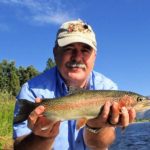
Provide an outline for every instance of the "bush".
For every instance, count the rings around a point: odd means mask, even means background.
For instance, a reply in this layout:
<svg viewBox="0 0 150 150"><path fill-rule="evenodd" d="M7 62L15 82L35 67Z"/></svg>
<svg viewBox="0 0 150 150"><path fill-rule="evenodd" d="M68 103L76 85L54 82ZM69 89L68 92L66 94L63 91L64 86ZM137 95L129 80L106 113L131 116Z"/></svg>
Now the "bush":
<svg viewBox="0 0 150 150"><path fill-rule="evenodd" d="M5 148L6 150L6 146L10 148L8 149L11 149L13 140L12 139L12 130L13 116L15 100L15 97L11 95L13 94L6 92L8 91L0 91L0 150Z"/></svg>

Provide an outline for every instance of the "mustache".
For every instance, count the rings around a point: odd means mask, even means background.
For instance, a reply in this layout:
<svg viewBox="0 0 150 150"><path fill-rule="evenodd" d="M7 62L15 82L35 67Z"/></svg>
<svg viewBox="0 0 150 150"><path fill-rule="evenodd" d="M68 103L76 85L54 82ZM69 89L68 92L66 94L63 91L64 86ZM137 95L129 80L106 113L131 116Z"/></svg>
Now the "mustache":
<svg viewBox="0 0 150 150"><path fill-rule="evenodd" d="M66 66L70 68L80 68L85 69L86 67L86 65L84 63L72 61L73 62L70 62L66 63Z"/></svg>

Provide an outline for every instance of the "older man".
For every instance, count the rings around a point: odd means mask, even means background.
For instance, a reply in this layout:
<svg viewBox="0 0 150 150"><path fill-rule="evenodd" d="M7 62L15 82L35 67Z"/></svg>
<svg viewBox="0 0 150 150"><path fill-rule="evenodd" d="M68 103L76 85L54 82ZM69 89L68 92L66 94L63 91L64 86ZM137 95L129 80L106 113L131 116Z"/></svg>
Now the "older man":
<svg viewBox="0 0 150 150"><path fill-rule="evenodd" d="M65 96L68 92L69 87L82 88L90 90L110 90L117 89L117 85L109 79L103 75L97 72L93 71L94 64L96 59L97 47L95 35L90 25L87 24L81 20L75 20L73 21L65 22L60 28L57 33L55 45L53 50L54 56L57 66L32 79L23 85L22 89L16 99L26 99L30 101L37 102L44 98L54 98L58 97ZM134 109L128 110L124 107L121 116L115 113L118 108L118 104L114 102L113 104L108 101L104 105L103 109L99 116L94 119L88 120L86 126L78 131L79 130L75 130L76 120L72 120L61 122L55 122L44 117L42 114L45 108L42 106L37 107L29 116L27 120L21 123L14 124L14 136L15 142L14 146L16 150L35 150L48 150L52 149L57 150L63 149L61 150L89 150L87 149L96 150L106 150L115 139L115 126L119 125L124 127L128 125L135 117L135 113ZM16 102L15 115L17 115L19 108ZM111 116L109 115L111 109ZM107 122L109 119L109 123Z"/></svg>

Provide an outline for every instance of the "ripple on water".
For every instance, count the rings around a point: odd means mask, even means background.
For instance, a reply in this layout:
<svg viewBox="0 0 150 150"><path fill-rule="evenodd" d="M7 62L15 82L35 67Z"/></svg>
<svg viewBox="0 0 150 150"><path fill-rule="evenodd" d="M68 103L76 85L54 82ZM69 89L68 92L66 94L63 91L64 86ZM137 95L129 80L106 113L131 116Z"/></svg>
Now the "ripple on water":
<svg viewBox="0 0 150 150"><path fill-rule="evenodd" d="M136 123L132 124L125 129L125 131L123 131L119 128L117 128L116 133L117 133L117 137L116 140L109 149L110 150L150 150L150 122L147 122L143 123Z"/></svg>

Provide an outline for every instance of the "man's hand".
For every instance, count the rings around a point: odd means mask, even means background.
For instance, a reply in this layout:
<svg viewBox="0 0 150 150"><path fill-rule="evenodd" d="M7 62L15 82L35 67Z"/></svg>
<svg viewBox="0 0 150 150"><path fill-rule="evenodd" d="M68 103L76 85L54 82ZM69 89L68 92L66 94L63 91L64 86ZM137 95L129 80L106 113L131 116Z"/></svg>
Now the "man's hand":
<svg viewBox="0 0 150 150"><path fill-rule="evenodd" d="M53 144L56 136L58 135L59 131L60 120L59 122L49 120L45 117L42 115L45 109L43 106L39 106L34 110L32 111L28 118L28 126L32 131L32 133L28 135L20 137L19 137L15 140L14 147L15 150L25 150L29 149L34 150L40 150L44 148L45 150L49 150L52 149ZM42 101L40 100L42 99L37 98L36 101L37 103Z"/></svg>
<svg viewBox="0 0 150 150"><path fill-rule="evenodd" d="M33 111L32 111L28 118L28 126L32 131L35 135L48 138L54 138L58 135L59 131L60 121L58 122L50 120L49 120L41 114L43 113L45 109L44 106L39 106ZM36 99L36 103L41 102L41 99L37 98Z"/></svg>
<svg viewBox="0 0 150 150"><path fill-rule="evenodd" d="M110 103L112 102L108 101L104 104L103 108L100 113L98 117L97 118L88 120L87 124L92 127L97 128L107 127L112 126L118 126L125 127L129 125L129 123L133 122L136 116L136 113L134 109L133 108L127 109L126 107L122 107L121 110L119 104L116 102Z"/></svg>
<svg viewBox="0 0 150 150"><path fill-rule="evenodd" d="M86 145L92 150L106 150L112 144L115 139L116 136L114 127L120 126L124 128L125 127L129 125L129 123L133 122L136 116L136 113L134 109L133 108L127 109L126 107L122 107L120 108L119 104L116 102L110 103L112 102L108 101L104 104L103 108L97 118L91 119L87 121L87 125L92 128L100 128L99 132L97 134L89 132L90 131L85 128L84 133L84 140Z"/></svg>

